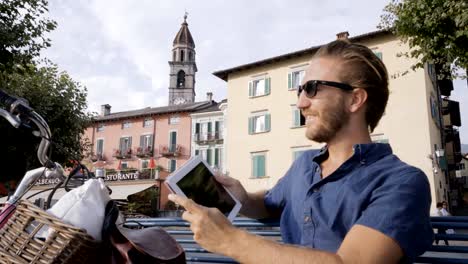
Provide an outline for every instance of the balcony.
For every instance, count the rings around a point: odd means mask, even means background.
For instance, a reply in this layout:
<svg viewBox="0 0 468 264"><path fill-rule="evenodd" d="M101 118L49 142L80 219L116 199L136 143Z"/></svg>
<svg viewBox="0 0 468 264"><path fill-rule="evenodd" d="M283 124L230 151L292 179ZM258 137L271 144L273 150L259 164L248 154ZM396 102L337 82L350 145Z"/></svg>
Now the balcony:
<svg viewBox="0 0 468 264"><path fill-rule="evenodd" d="M92 154L90 158L90 159L92 162L103 161L105 160L105 158L103 154L104 153L95 153L97 154Z"/></svg>
<svg viewBox="0 0 468 264"><path fill-rule="evenodd" d="M446 99L443 99L442 104L442 113L444 117L444 126L455 126L459 127L461 126L461 122L460 111L459 102Z"/></svg>
<svg viewBox="0 0 468 264"><path fill-rule="evenodd" d="M202 145L212 143L218 144L222 144L223 142L223 136L222 132L212 132L208 133L198 133L194 135L194 139L197 144Z"/></svg>
<svg viewBox="0 0 468 264"><path fill-rule="evenodd" d="M150 146L146 146L148 147L137 147L135 151L137 157L142 158L147 158L153 156L153 148Z"/></svg>
<svg viewBox="0 0 468 264"><path fill-rule="evenodd" d="M170 145L160 145L159 150L160 155L167 157L176 157L182 154L182 146L178 144L172 144Z"/></svg>
<svg viewBox="0 0 468 264"><path fill-rule="evenodd" d="M132 150L129 148L127 149L114 149L113 154L112 156L118 159L127 159L131 158L132 154Z"/></svg>

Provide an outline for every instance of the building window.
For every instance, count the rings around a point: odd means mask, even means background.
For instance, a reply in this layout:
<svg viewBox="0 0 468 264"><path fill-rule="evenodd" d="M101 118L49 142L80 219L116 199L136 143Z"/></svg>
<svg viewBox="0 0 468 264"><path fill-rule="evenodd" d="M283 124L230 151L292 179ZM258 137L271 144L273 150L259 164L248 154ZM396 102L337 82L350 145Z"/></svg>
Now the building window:
<svg viewBox="0 0 468 264"><path fill-rule="evenodd" d="M297 89L299 85L300 85L305 74L305 70L299 70L291 72L288 75L288 89L290 90Z"/></svg>
<svg viewBox="0 0 468 264"><path fill-rule="evenodd" d="M105 127L105 125L103 124L98 124L97 128L97 132L101 132L104 131Z"/></svg>
<svg viewBox="0 0 468 264"><path fill-rule="evenodd" d="M103 149L104 139L97 139L96 144L96 154L98 155L102 155L103 153Z"/></svg>
<svg viewBox="0 0 468 264"><path fill-rule="evenodd" d="M292 127L300 127L305 125L305 118L302 114L300 110L294 105L292 107Z"/></svg>
<svg viewBox="0 0 468 264"><path fill-rule="evenodd" d="M149 166L149 160L142 160L141 163L141 168L143 169L147 169Z"/></svg>
<svg viewBox="0 0 468 264"><path fill-rule="evenodd" d="M439 108L437 104L437 102L434 96L432 95L431 94L430 99L431 115L434 122L435 122L436 126L440 127L440 119Z"/></svg>
<svg viewBox="0 0 468 264"><path fill-rule="evenodd" d="M371 139L373 143L383 143L388 144L389 142L388 138L386 138L384 134L374 134L376 135L371 135Z"/></svg>
<svg viewBox="0 0 468 264"><path fill-rule="evenodd" d="M262 114L253 116L249 118L249 134L252 134L265 132L269 132L271 128L270 122L271 118L270 119L270 114L266 113Z"/></svg>
<svg viewBox="0 0 468 264"><path fill-rule="evenodd" d="M169 119L169 124L179 124L180 122L180 117L178 116L171 116Z"/></svg>
<svg viewBox="0 0 468 264"><path fill-rule="evenodd" d="M255 178L265 177L266 175L266 153L253 153L251 157L252 157L252 177Z"/></svg>
<svg viewBox="0 0 468 264"><path fill-rule="evenodd" d="M201 123L196 123L195 126L195 140L198 141L205 141L212 138L212 123L210 122L203 122Z"/></svg>
<svg viewBox="0 0 468 264"><path fill-rule="evenodd" d="M174 172L175 171L177 166L176 161L175 159L171 159L169 160L168 161L168 169L170 173Z"/></svg>
<svg viewBox="0 0 468 264"><path fill-rule="evenodd" d="M131 127L131 122L129 121L124 121L122 124L122 129L126 129Z"/></svg>
<svg viewBox="0 0 468 264"><path fill-rule="evenodd" d="M374 51L374 53L381 61L383 58L382 52L376 51Z"/></svg>
<svg viewBox="0 0 468 264"><path fill-rule="evenodd" d="M170 131L169 138L169 151L171 152L175 152L177 147L177 131Z"/></svg>
<svg viewBox="0 0 468 264"><path fill-rule="evenodd" d="M141 135L140 138L140 147L144 149L148 149L149 146L151 148L153 144L153 135L151 134L147 134L149 135Z"/></svg>
<svg viewBox="0 0 468 264"><path fill-rule="evenodd" d="M120 144L119 148L122 154L123 152L124 154L131 151L131 149L132 137L123 137L121 138L120 139Z"/></svg>
<svg viewBox="0 0 468 264"><path fill-rule="evenodd" d="M259 96L266 95L270 94L271 78L262 78L264 79L260 79L254 80L249 82L249 97L254 97Z"/></svg>
<svg viewBox="0 0 468 264"><path fill-rule="evenodd" d="M213 166L219 170L223 169L222 168L222 148L215 148L214 157L214 161Z"/></svg>
<svg viewBox="0 0 468 264"><path fill-rule="evenodd" d="M121 168L122 170L130 168L128 166L128 163L126 162L121 162Z"/></svg>
<svg viewBox="0 0 468 264"><path fill-rule="evenodd" d="M304 149L300 149L302 150L293 150L293 161L294 161L300 157L306 150Z"/></svg>
<svg viewBox="0 0 468 264"><path fill-rule="evenodd" d="M143 127L152 127L154 123L154 120L151 118L145 118L143 122Z"/></svg>
<svg viewBox="0 0 468 264"><path fill-rule="evenodd" d="M185 59L185 54L184 50L181 50L180 53L180 61L182 61L182 63Z"/></svg>
<svg viewBox="0 0 468 264"><path fill-rule="evenodd" d="M177 88L185 87L185 72L182 70L180 70L177 75Z"/></svg>

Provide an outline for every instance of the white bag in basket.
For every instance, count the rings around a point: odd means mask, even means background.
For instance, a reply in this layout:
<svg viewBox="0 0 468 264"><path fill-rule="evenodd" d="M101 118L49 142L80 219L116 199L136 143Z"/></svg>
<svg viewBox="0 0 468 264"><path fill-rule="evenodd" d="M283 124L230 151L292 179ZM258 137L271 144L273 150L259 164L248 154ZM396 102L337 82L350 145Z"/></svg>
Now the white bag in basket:
<svg viewBox="0 0 468 264"><path fill-rule="evenodd" d="M55 216L72 225L86 230L88 234L92 236L96 241L101 241L101 235L106 205L111 199L107 189L102 179L90 179L81 186L65 194L48 212Z"/></svg>

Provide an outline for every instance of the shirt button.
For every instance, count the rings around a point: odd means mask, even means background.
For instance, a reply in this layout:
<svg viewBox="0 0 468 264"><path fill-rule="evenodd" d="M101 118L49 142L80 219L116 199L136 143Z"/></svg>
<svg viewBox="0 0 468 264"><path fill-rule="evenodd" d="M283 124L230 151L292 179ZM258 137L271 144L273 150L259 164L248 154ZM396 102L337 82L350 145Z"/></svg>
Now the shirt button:
<svg viewBox="0 0 468 264"><path fill-rule="evenodd" d="M304 221L305 222L310 222L311 218L310 216L305 216Z"/></svg>

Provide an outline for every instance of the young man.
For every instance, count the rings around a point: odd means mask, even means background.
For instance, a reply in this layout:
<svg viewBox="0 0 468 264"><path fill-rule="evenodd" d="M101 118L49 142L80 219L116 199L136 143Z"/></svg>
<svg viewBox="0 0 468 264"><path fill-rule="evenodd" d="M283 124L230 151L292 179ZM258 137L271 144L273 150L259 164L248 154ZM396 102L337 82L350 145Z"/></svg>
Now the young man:
<svg viewBox="0 0 468 264"><path fill-rule="evenodd" d="M231 257L242 263L397 263L410 261L425 251L432 243L433 236L429 215L431 200L429 183L423 172L402 162L394 155L388 144L373 144L370 135L383 115L389 96L387 71L382 62L366 47L344 41L335 41L321 48L312 59L298 93L297 105L306 119L306 138L327 144L321 151L308 151L295 161L284 177L271 190L248 194L237 180L226 177L217 177L218 181L230 189L243 205L241 214L254 218L280 217L282 239L285 244L279 244L234 228L217 209L203 207L190 200L171 194L168 198L186 208L183 218L191 223L194 239L206 250Z"/></svg>

